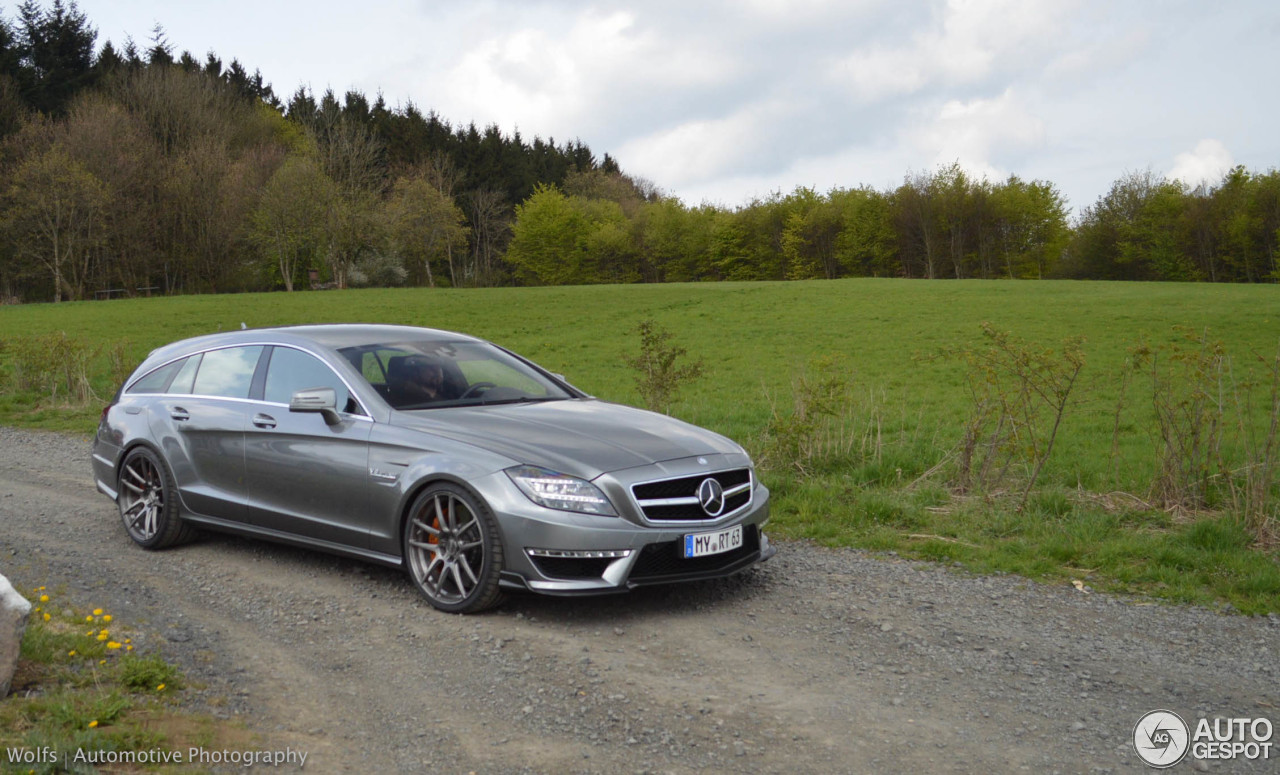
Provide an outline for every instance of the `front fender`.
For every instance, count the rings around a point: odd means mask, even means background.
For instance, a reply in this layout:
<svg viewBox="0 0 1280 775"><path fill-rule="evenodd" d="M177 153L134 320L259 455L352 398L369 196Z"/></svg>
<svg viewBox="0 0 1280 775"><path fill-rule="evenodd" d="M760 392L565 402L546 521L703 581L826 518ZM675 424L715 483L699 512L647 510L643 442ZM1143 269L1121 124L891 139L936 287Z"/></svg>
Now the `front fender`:
<svg viewBox="0 0 1280 775"><path fill-rule="evenodd" d="M413 501L424 488L435 482L447 481L466 488L481 499L486 499L484 494L477 492L473 484L519 462L468 444L400 427L377 424L371 438L369 460L369 508L381 518L374 520L370 540L372 550L396 556L401 556L401 536L403 521Z"/></svg>

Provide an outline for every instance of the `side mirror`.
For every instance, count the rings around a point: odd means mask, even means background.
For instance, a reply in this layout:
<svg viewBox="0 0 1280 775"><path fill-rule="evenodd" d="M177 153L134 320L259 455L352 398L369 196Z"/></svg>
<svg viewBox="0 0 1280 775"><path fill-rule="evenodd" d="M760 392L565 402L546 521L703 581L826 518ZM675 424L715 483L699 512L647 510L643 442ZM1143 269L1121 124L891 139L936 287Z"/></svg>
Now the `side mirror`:
<svg viewBox="0 0 1280 775"><path fill-rule="evenodd" d="M292 394L289 408L290 412L320 413L328 426L337 425L341 420L336 410L336 394L333 388L322 387L299 390Z"/></svg>

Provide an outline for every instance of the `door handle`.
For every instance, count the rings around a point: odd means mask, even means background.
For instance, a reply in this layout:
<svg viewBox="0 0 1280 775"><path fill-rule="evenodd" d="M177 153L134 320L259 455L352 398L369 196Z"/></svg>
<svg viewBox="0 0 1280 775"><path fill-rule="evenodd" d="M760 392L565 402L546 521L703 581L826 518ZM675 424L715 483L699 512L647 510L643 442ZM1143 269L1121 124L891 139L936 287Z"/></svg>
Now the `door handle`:
<svg viewBox="0 0 1280 775"><path fill-rule="evenodd" d="M170 417L176 421L186 421L190 419L190 414L184 409L180 407L175 407L170 410Z"/></svg>
<svg viewBox="0 0 1280 775"><path fill-rule="evenodd" d="M276 427L276 420L271 416L261 413L256 413L252 419L252 423L257 427L265 429L271 429Z"/></svg>

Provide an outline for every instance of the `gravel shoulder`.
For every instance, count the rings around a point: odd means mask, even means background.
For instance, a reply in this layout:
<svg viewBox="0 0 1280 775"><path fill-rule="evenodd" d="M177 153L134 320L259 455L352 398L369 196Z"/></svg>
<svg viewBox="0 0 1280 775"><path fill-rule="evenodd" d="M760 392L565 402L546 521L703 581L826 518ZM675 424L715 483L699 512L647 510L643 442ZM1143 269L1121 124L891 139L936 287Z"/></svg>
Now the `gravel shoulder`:
<svg viewBox="0 0 1280 775"><path fill-rule="evenodd" d="M784 542L775 560L733 579L582 600L516 596L492 613L471 617L440 614L424 604L402 573L353 561L211 533L178 549L150 553L131 544L110 501L92 488L87 441L76 437L0 428L0 570L20 587L60 585L76 605L108 607L204 688L188 690L197 708L241 719L270 746L308 750L307 771L648 772L1093 772L1146 771L1129 742L1139 716L1161 707L1188 718L1266 716L1280 727L1280 617L1245 617L1035 584L1013 576L974 577L937 566ZM1184 763L1179 767L1225 772L1277 772L1277 752L1269 762Z"/></svg>

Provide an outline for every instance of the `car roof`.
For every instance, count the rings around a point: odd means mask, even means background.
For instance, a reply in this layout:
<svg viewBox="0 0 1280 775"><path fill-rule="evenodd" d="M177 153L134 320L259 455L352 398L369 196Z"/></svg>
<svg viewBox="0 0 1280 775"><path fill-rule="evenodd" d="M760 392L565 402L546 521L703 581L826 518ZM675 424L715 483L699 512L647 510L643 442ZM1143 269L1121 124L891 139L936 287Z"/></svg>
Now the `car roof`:
<svg viewBox="0 0 1280 775"><path fill-rule="evenodd" d="M166 360L210 348L248 344L276 344L315 345L334 350L361 345L422 340L469 342L484 341L477 338L451 331L411 326L361 323L357 324L313 324L238 330L205 335L178 341L158 348L149 354L147 361Z"/></svg>
<svg viewBox="0 0 1280 775"><path fill-rule="evenodd" d="M262 329L257 332L277 332L283 336L297 336L334 349L360 345L428 339L436 341L481 341L474 337L451 331L410 326L379 324L312 324Z"/></svg>

